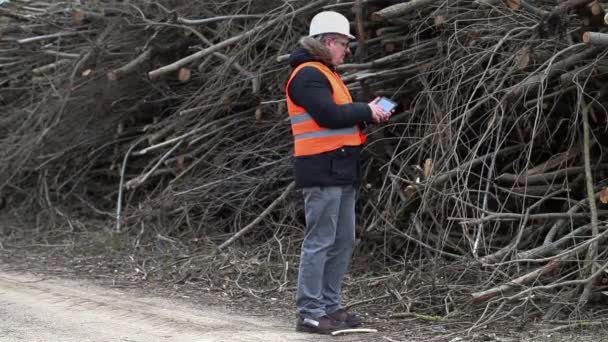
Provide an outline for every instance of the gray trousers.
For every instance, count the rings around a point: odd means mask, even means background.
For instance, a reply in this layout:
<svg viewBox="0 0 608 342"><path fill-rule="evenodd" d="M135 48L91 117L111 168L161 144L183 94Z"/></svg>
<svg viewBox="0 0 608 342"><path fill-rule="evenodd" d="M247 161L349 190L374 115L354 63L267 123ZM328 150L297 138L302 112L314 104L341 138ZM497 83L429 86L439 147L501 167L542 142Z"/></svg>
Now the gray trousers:
<svg viewBox="0 0 608 342"><path fill-rule="evenodd" d="M297 310L301 315L316 318L332 313L341 308L341 291L343 278L349 267L355 241L355 210L356 190L354 186L312 187L303 189L305 207L306 229L301 251L296 299Z"/></svg>

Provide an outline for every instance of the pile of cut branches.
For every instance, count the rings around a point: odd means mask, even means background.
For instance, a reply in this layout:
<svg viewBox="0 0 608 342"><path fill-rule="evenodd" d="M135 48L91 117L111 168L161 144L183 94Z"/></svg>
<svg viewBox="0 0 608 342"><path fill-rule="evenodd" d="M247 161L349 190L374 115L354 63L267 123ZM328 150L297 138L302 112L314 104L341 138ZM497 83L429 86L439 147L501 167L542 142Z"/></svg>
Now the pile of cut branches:
<svg viewBox="0 0 608 342"><path fill-rule="evenodd" d="M464 309L463 303L483 304L469 307L479 326L514 313L542 312L547 319L595 300L606 269L607 162L604 156L607 94L604 3L587 0L420 0L292 1L279 4L272 1L87 1L51 3L13 0L0 7L0 192L7 208L20 215L37 210L37 222L52 231L62 224L78 230L77 216L104 220L107 229L123 234L131 248L155 247L160 240L179 249L183 266L206 257L205 272L216 269L219 252L230 251L254 262L237 276L265 281L284 290L291 281L303 224L302 202L291 181L291 140L283 88L290 69L284 59L305 32L310 17L320 10L337 10L349 16L357 36L352 61L339 67L352 92L363 102L380 95L394 98L401 106L387 125L372 127L361 193L358 255L356 265L359 294L371 300L358 302L385 311L428 314L445 317ZM166 251L150 248L144 257L153 260Z"/></svg>

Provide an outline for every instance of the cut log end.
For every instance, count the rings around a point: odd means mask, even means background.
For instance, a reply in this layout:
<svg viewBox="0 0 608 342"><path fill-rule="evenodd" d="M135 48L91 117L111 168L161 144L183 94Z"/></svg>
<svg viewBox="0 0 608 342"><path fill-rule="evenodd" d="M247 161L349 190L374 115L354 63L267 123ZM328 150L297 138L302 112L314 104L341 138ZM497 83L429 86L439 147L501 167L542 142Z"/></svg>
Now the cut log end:
<svg viewBox="0 0 608 342"><path fill-rule="evenodd" d="M524 46L516 52L516 54L515 59L517 67L520 70L524 70L530 65L531 55L530 47L528 46Z"/></svg>
<svg viewBox="0 0 608 342"><path fill-rule="evenodd" d="M423 172L425 179L429 179L432 174L433 168L433 163L432 159L428 158L425 160Z"/></svg>
<svg viewBox="0 0 608 342"><path fill-rule="evenodd" d="M86 15L84 11L78 10L74 10L72 14L72 18L74 23L79 24L83 24L86 18Z"/></svg>
<svg viewBox="0 0 608 342"><path fill-rule="evenodd" d="M447 20L445 16L443 15L439 15L435 17L434 18L434 24L436 27L443 26L446 22Z"/></svg>
<svg viewBox="0 0 608 342"><path fill-rule="evenodd" d="M505 3L510 9L515 10L520 9L521 7L521 0L505 0Z"/></svg>
<svg viewBox="0 0 608 342"><path fill-rule="evenodd" d="M112 82L114 82L118 80L118 74L114 71L109 71L106 75L108 80Z"/></svg>
<svg viewBox="0 0 608 342"><path fill-rule="evenodd" d="M187 68L180 68L179 72L178 73L178 79L182 82L186 82L190 80L191 76L191 70Z"/></svg>
<svg viewBox="0 0 608 342"><path fill-rule="evenodd" d="M582 38L584 43L590 45L592 40L592 37L591 32L584 32Z"/></svg>
<svg viewBox="0 0 608 342"><path fill-rule="evenodd" d="M261 108L258 107L255 112L255 120L258 121L262 120L263 116L263 114Z"/></svg>
<svg viewBox="0 0 608 342"><path fill-rule="evenodd" d="M600 3L598 1L594 1L588 5L590 11L593 16L597 16L603 14L604 12L604 10Z"/></svg>

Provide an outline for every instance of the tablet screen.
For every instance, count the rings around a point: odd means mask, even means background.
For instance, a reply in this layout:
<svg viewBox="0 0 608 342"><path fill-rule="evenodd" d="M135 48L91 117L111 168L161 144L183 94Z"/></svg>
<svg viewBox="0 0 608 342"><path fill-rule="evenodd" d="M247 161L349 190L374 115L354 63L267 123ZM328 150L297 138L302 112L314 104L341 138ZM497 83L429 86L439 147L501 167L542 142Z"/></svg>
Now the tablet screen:
<svg viewBox="0 0 608 342"><path fill-rule="evenodd" d="M384 97L381 97L377 102L378 105L382 106L385 111L389 112L395 108L396 107L396 103Z"/></svg>

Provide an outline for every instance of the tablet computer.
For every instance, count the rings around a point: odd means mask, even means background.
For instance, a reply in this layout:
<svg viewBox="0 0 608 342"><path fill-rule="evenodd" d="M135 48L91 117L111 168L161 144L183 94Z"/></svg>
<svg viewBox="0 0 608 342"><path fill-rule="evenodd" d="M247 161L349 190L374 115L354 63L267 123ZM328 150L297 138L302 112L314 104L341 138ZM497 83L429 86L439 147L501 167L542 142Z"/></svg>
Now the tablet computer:
<svg viewBox="0 0 608 342"><path fill-rule="evenodd" d="M396 108L397 107L397 103L385 97L381 97L374 101L374 103L380 105L386 112L390 112Z"/></svg>

